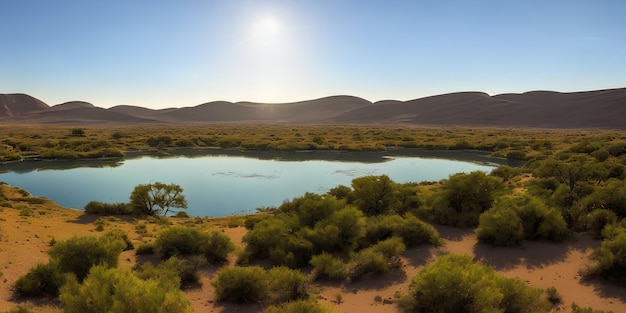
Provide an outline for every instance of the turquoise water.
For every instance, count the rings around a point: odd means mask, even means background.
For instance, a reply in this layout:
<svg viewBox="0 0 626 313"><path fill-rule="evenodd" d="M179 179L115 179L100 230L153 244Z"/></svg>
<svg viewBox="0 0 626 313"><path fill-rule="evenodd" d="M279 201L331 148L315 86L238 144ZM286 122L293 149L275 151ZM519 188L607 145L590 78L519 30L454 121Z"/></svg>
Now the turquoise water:
<svg viewBox="0 0 626 313"><path fill-rule="evenodd" d="M272 157L261 158L237 155L209 155L190 157L183 156L166 158L144 157L112 162L93 162L82 164L55 163L35 162L26 171L18 166L4 165L0 168L0 181L29 190L33 195L46 197L66 207L81 209L90 201L117 202L127 202L131 192L136 185L155 182L174 183L182 186L189 205L187 212L190 216L223 216L255 212L258 207L279 206L282 202L302 195L306 192L323 193L340 184L349 186L352 179L367 175L387 175L396 182L437 181L457 172L490 171L497 165L440 158L404 156L388 153L384 155L370 155L366 158L338 158L314 159L313 155L300 155L296 158Z"/></svg>

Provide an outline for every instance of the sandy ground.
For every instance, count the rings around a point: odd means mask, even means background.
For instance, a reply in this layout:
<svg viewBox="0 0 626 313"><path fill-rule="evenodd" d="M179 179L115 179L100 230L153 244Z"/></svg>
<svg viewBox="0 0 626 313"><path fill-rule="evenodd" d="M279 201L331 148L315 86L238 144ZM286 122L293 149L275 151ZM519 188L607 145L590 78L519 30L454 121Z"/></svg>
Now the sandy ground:
<svg viewBox="0 0 626 313"><path fill-rule="evenodd" d="M532 285L542 288L554 286L563 297L563 305L554 312L570 312L569 306L573 301L580 305L616 312L626 312L626 288L608 285L595 281L585 281L579 273L591 264L589 258L593 250L601 243L584 234L565 243L557 244L538 242L525 242L522 247L506 248L496 248L478 243L473 231L449 227L437 226L446 243L444 247L436 248L425 245L410 249L403 256L403 266L381 276L367 275L349 283L317 281L312 284L312 290L318 301L336 312L400 312L397 295L407 292L410 279L415 276L422 267L444 253L468 254L488 265L492 266L501 274L508 277L518 277ZM38 262L47 262L50 239L64 240L74 235L100 235L93 223L97 217L85 215L81 212L62 208L51 202L33 205L9 200L13 208L0 208L0 312L6 311L20 304L37 312L61 312L58 301L42 299L12 299L11 287L16 279L23 275ZM258 305L240 306L215 302L210 281L215 277L218 267L207 266L202 269L202 287L185 291L196 312L261 312L264 308ZM108 220L103 230L120 229L126 232L136 245L153 239L153 235L162 226L130 219ZM241 239L245 232L244 227L230 228L210 224L215 228L221 229L241 247ZM133 251L127 251L120 256L120 267L130 267L137 262ZM1 186L9 198L20 197L14 190ZM146 224L147 234L137 233L137 224ZM232 256L230 264L234 263L236 257ZM28 205L32 210L24 210Z"/></svg>

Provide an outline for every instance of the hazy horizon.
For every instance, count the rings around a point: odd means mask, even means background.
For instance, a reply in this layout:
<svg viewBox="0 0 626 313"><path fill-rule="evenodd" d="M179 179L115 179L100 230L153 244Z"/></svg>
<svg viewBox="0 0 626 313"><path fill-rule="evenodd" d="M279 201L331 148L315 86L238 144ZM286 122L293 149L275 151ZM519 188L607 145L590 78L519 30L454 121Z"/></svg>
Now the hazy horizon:
<svg viewBox="0 0 626 313"><path fill-rule="evenodd" d="M479 3L403 1L392 3L368 1L184 1L125 1L91 2L62 0L58 1L7 1L0 3L4 16L0 21L0 38L4 44L0 52L0 93L26 93L52 105L78 100L106 108L118 105L131 105L155 108L192 106L211 101L282 103L315 99L336 95L351 95L373 102L390 99L409 100L440 94L465 91L481 91L491 95L542 90L567 92L626 87L626 73L617 69L626 68L626 21L622 17L626 4L620 1L530 1L518 3L483 1Z"/></svg>

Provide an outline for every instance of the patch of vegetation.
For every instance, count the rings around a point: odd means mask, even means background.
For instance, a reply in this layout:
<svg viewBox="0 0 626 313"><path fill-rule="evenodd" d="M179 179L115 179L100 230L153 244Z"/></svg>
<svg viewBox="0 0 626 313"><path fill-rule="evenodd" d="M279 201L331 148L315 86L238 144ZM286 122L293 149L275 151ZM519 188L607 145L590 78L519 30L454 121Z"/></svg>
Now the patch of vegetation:
<svg viewBox="0 0 626 313"><path fill-rule="evenodd" d="M107 203L96 201L91 201L85 205L84 210L86 214L105 215L131 215L134 213L131 207L126 203Z"/></svg>
<svg viewBox="0 0 626 313"><path fill-rule="evenodd" d="M178 288L178 280L152 279L143 280L135 276L128 270L117 269L104 266L94 266L81 284L73 275L69 277L68 282L60 289L60 299L63 304L63 310L68 313L97 312L110 312L114 311L125 312L171 312L175 313L192 312L191 305L182 292Z"/></svg>
<svg viewBox="0 0 626 313"><path fill-rule="evenodd" d="M520 280L505 278L497 275L492 268L474 263L468 255L444 255L435 262L427 265L412 279L408 295L401 300L406 312L539 312L548 312L552 306L541 297L542 291L527 285Z"/></svg>
<svg viewBox="0 0 626 313"><path fill-rule="evenodd" d="M265 272L260 266L253 266L251 267L224 267L218 272L217 277L212 283L215 288L215 295L217 300L238 303L257 303L268 301L271 303L280 303L305 298L308 294L308 278L298 271L283 267L276 267Z"/></svg>
<svg viewBox="0 0 626 313"><path fill-rule="evenodd" d="M207 233L193 227L177 226L172 226L161 231L158 235L153 246L154 251L161 259L167 259L173 256L202 255L211 263L223 263L227 258L228 254L234 251L234 245L229 237L220 232L214 231Z"/></svg>

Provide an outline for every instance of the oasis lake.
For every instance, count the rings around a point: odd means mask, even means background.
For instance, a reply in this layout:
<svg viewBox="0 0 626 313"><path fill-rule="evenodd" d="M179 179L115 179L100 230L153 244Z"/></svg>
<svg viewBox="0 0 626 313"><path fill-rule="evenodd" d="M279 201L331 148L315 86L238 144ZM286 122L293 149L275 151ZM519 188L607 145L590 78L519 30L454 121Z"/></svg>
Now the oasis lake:
<svg viewBox="0 0 626 313"><path fill-rule="evenodd" d="M175 183L182 187L188 202L187 213L191 216L208 216L215 217L253 213L260 207L276 207L285 201L301 196L307 192L323 193L338 185L350 186L352 179L368 175L387 175L394 181L400 183L410 182L437 181L459 172L467 173L478 170L488 172L500 164L507 164L506 160L494 159L476 152L423 151L407 150L376 152L245 152L220 150L184 153L166 157L160 156L141 155L121 160L63 161L29 161L0 165L0 181L26 189L34 195L48 198L67 208L83 209L89 201L116 202L127 202L135 186L154 182Z"/></svg>

